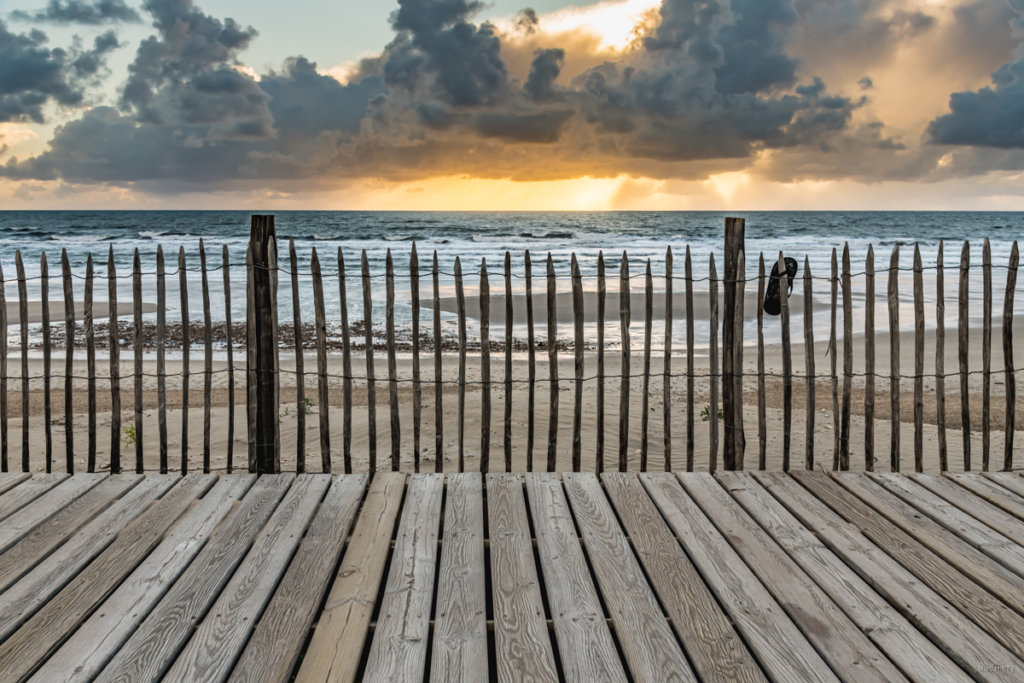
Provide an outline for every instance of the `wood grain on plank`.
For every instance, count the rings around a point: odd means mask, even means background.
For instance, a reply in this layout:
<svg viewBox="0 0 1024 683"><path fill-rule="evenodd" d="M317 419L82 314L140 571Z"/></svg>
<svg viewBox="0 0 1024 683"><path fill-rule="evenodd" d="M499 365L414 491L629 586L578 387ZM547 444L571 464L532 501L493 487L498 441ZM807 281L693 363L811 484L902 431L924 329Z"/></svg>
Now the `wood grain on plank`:
<svg viewBox="0 0 1024 683"><path fill-rule="evenodd" d="M13 545L0 556L0 590L4 590L69 538L116 499L140 481L140 477L117 475L104 479L102 475L87 475L92 479L77 486L76 476L8 519L0 533L5 541L12 541Z"/></svg>
<svg viewBox="0 0 1024 683"><path fill-rule="evenodd" d="M144 479L111 504L6 591L0 604L0 640L9 635L79 573L85 566L110 545L119 532L153 501L173 485L178 477Z"/></svg>
<svg viewBox="0 0 1024 683"><path fill-rule="evenodd" d="M333 478L328 474L307 474L297 476L286 495L255 539L252 547L227 584L222 588L218 597L162 680L167 681L221 681L226 678L249 638L256 623L270 599L319 503Z"/></svg>
<svg viewBox="0 0 1024 683"><path fill-rule="evenodd" d="M882 520L887 519L941 558L996 594L1024 596L1024 579L955 534L942 525L873 480L865 478L861 481L841 477L836 480L880 514ZM1024 604L1023 596L1020 604Z"/></svg>
<svg viewBox="0 0 1024 683"><path fill-rule="evenodd" d="M142 681L160 679L243 558L257 532L266 522L293 480L290 475L262 475L244 498L218 528L208 542L159 603L96 678L101 681Z"/></svg>
<svg viewBox="0 0 1024 683"><path fill-rule="evenodd" d="M410 475L407 491L374 636L370 648L363 681L419 680L426 670L427 645L438 550L438 540L443 490L443 475L433 473Z"/></svg>
<svg viewBox="0 0 1024 683"><path fill-rule="evenodd" d="M381 471L373 477L330 592L297 675L296 681L353 681L356 677L373 608L382 579L392 534L402 501L405 474Z"/></svg>
<svg viewBox="0 0 1024 683"><path fill-rule="evenodd" d="M753 475L783 505L834 552L842 561L852 568L880 594L958 665L977 677L985 666L1013 659L1013 655L1000 646L992 637L963 617L947 600L917 579L879 546L868 539L857 525L845 519L792 478L779 473L759 473Z"/></svg>
<svg viewBox="0 0 1024 683"><path fill-rule="evenodd" d="M597 475L589 474L567 474L563 476L564 485L605 604L616 627L616 633L632 677L637 681L697 681L630 547L602 490Z"/></svg>
<svg viewBox="0 0 1024 683"><path fill-rule="evenodd" d="M968 575L941 559L919 540L919 534L907 533L882 518L862 501L827 476L810 473L798 473L798 479L820 498L829 497L829 501L841 507L840 513L862 528L864 533L919 579L960 610L962 614L980 626L1019 658L1024 652L1024 642L1014 634L1024 633L1024 619L975 582L968 579Z"/></svg>
<svg viewBox="0 0 1024 683"><path fill-rule="evenodd" d="M970 681L969 677L840 558L777 501L749 474L723 472L718 475L719 481L759 524L788 554L843 610L870 639L911 679L925 683L932 681Z"/></svg>
<svg viewBox="0 0 1024 683"><path fill-rule="evenodd" d="M626 674L618 654L578 539L559 475L550 473L526 473L526 484L542 570L564 676L566 681L626 680Z"/></svg>
<svg viewBox="0 0 1024 683"><path fill-rule="evenodd" d="M680 478L685 488L800 629L834 670L857 680L893 681L905 679L879 649L833 601L729 495L709 474L693 474Z"/></svg>
<svg viewBox="0 0 1024 683"><path fill-rule="evenodd" d="M13 488L24 481L30 478L31 474L26 472L4 472L0 474L0 494L2 494Z"/></svg>
<svg viewBox="0 0 1024 683"><path fill-rule="evenodd" d="M71 636L64 644L35 674L32 680L42 683L60 679L68 683L91 680L115 653L204 545L214 529L256 480L255 474L221 476L213 488L174 525L160 543Z"/></svg>
<svg viewBox="0 0 1024 683"><path fill-rule="evenodd" d="M680 546L635 474L607 473L601 477L607 492L642 564L698 674L705 681L766 681L765 676L709 590L695 567Z"/></svg>
<svg viewBox="0 0 1024 683"><path fill-rule="evenodd" d="M4 551L13 544L51 517L60 513L70 504L101 482L107 476L103 474L88 474L71 478L52 488L33 502L23 507L8 517L0 527L0 551ZM5 582L0 578L0 591ZM45 534L49 540L49 534ZM0 563L4 562L0 557Z"/></svg>
<svg viewBox="0 0 1024 683"><path fill-rule="evenodd" d="M488 665L483 524L482 477L478 472L448 475L443 536L436 601L430 679L436 682L477 680Z"/></svg>
<svg viewBox="0 0 1024 683"><path fill-rule="evenodd" d="M135 517L118 535L114 542L86 567L17 631L0 646L0 680L19 680L29 673L65 639L135 568L161 540L169 527L174 524L196 498L202 496L216 481L215 475L192 475L181 480L174 488Z"/></svg>
<svg viewBox="0 0 1024 683"><path fill-rule="evenodd" d="M1019 520L1024 520L1024 494L1018 495L1000 485L1000 480L966 473L946 473L948 477L975 495L1011 514L1016 516Z"/></svg>
<svg viewBox="0 0 1024 683"><path fill-rule="evenodd" d="M494 474L486 476L490 550L490 572L493 602L496 668L499 682L506 683L523 680L556 682L558 678L548 631L534 556L521 478L518 474Z"/></svg>
<svg viewBox="0 0 1024 683"><path fill-rule="evenodd" d="M347 537L367 483L367 474L337 476L322 502L311 525L259 622L241 657L231 673L231 680L287 680L294 669L306 640L309 630L328 588L332 573Z"/></svg>
<svg viewBox="0 0 1024 683"><path fill-rule="evenodd" d="M706 516L683 489L672 474L641 474L641 481L723 607L732 619L768 675L776 680L831 681L837 680L828 665L717 530Z"/></svg>
<svg viewBox="0 0 1024 683"><path fill-rule="evenodd" d="M1002 487L1017 494L1024 499L1024 478L1013 473L1007 472L999 472L997 473L984 473L983 475L986 479L996 482Z"/></svg>
<svg viewBox="0 0 1024 683"><path fill-rule="evenodd" d="M38 473L12 490L0 495L0 520L4 519L20 509L69 477L67 473Z"/></svg>

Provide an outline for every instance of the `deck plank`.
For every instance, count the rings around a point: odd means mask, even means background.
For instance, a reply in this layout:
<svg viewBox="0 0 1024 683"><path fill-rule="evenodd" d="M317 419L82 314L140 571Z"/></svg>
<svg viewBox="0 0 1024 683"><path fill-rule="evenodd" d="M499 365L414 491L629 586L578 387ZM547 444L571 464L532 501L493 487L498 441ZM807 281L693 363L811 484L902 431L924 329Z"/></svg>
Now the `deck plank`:
<svg viewBox="0 0 1024 683"><path fill-rule="evenodd" d="M534 557L521 477L517 474L487 474L487 487L491 583L492 587L497 678L500 683L511 683L523 680L554 683L558 678L541 595L536 563Z"/></svg>
<svg viewBox="0 0 1024 683"><path fill-rule="evenodd" d="M438 541L443 493L444 474L414 474L409 477L406 497L395 543L376 629L371 644L363 680L383 682L421 680L426 670L428 636L438 551Z"/></svg>
<svg viewBox="0 0 1024 683"><path fill-rule="evenodd" d="M293 481L291 475L262 475L249 490L247 494L217 529L197 556L98 676L97 681L115 681L134 682L159 680L190 636L248 551L256 534L264 525Z"/></svg>
<svg viewBox="0 0 1024 683"><path fill-rule="evenodd" d="M56 515L68 513L66 507L77 502L77 509L82 510L81 497L102 482L107 476L102 474L87 474L80 477L73 477L52 488L8 517L0 526L0 552L4 552L35 529ZM62 522L49 525L49 528L42 536L51 549L60 543L78 527L69 525L67 518ZM88 518L82 519L80 514L71 513L71 523L83 524ZM0 575L9 580L13 578L5 570L0 570ZM9 585L0 579L0 590ZM57 536L58 530L65 530L65 536Z"/></svg>
<svg viewBox="0 0 1024 683"><path fill-rule="evenodd" d="M19 484L30 478L31 474L27 472L5 472L0 474L0 496Z"/></svg>
<svg viewBox="0 0 1024 683"><path fill-rule="evenodd" d="M699 573L679 544L640 482L636 473L603 473L602 477L606 490L642 564L679 638L702 680L719 682L742 681L753 683L766 680L759 666L705 584Z"/></svg>
<svg viewBox="0 0 1024 683"><path fill-rule="evenodd" d="M8 636L68 583L93 559L111 544L119 532L148 506L177 482L175 477L148 479L144 478L83 527L72 537L48 556L9 588L0 597L0 640Z"/></svg>
<svg viewBox="0 0 1024 683"><path fill-rule="evenodd" d="M331 474L299 474L286 494L254 541L252 547L225 586L162 680L168 683L198 681L221 681L225 679L248 640L256 623L270 599L332 479Z"/></svg>
<svg viewBox="0 0 1024 683"><path fill-rule="evenodd" d="M211 533L255 481L256 475L222 475L210 491L174 525L160 543L71 636L57 652L36 672L31 680L41 683L58 680L68 683L77 683L91 680L122 645L205 544Z"/></svg>
<svg viewBox="0 0 1024 683"><path fill-rule="evenodd" d="M450 681L476 681L488 667L487 626L483 525L482 477L480 473L463 473L448 475L435 612L435 623L429 680L439 683Z"/></svg>
<svg viewBox="0 0 1024 683"><path fill-rule="evenodd" d="M832 668L860 681L887 681L906 680L900 672L844 612L729 495L708 473L687 473L679 478L685 489L769 591Z"/></svg>
<svg viewBox="0 0 1024 683"><path fill-rule="evenodd" d="M64 473L40 473L33 476L12 489L0 495L0 522L6 518L66 479L71 475Z"/></svg>
<svg viewBox="0 0 1024 683"><path fill-rule="evenodd" d="M295 667L312 623L325 595L364 492L368 477L364 474L338 475L319 508L288 569L255 629L238 663L231 672L230 679L238 681L273 680L287 680Z"/></svg>
<svg viewBox="0 0 1024 683"><path fill-rule="evenodd" d="M980 518L987 517L991 511L983 508L992 506L948 479L936 476L919 478L914 475L907 475L896 479L881 477L877 480L899 499L930 517L955 535L973 546L989 557L1013 571L1015 566L1024 572L1024 548L1013 541L1015 532L1001 532Z"/></svg>
<svg viewBox="0 0 1024 683"><path fill-rule="evenodd" d="M876 481L867 477L850 477L844 474L834 478L857 498L882 515L881 519L887 520L961 572L1002 599L1012 608L1024 611L1024 579L944 526L902 499Z"/></svg>
<svg viewBox="0 0 1024 683"><path fill-rule="evenodd" d="M837 680L829 666L765 588L672 475L660 474L640 474L641 481L711 588L731 617L765 670L776 680L829 681Z"/></svg>
<svg viewBox="0 0 1024 683"><path fill-rule="evenodd" d="M989 472L982 474L985 478L998 484L1008 490L1013 492L1022 499L1024 499L1024 477L1012 472Z"/></svg>
<svg viewBox="0 0 1024 683"><path fill-rule="evenodd" d="M392 472L379 472L373 477L332 586L297 675L297 681L333 681L347 683L355 680L379 588L383 579L391 539L402 503L406 475Z"/></svg>
<svg viewBox="0 0 1024 683"><path fill-rule="evenodd" d="M616 633L632 677L635 681L697 681L638 562L635 557L595 474L567 474L563 476L563 483L600 590L616 628Z"/></svg>
<svg viewBox="0 0 1024 683"><path fill-rule="evenodd" d="M1024 618L957 569L932 552L912 535L903 531L877 514L868 504L838 484L836 480L848 480L848 476L831 478L826 475L807 472L793 472L794 476L809 490L859 527L866 535L919 579L952 604L965 616L980 626L1019 658L1024 654L1024 640L1017 635L1024 632ZM1024 662L1017 660L1024 671Z"/></svg>
<svg viewBox="0 0 1024 683"><path fill-rule="evenodd" d="M788 475L777 472L755 472L754 477L792 514L810 529L839 557L928 637L958 665L976 677L986 678L986 668L993 665L1011 665L1015 657L984 630L962 616L950 602L914 575L877 544L856 524ZM832 500L846 510L846 505L842 498ZM1009 675L1000 680L1013 680Z"/></svg>
<svg viewBox="0 0 1024 683"><path fill-rule="evenodd" d="M1024 521L948 478L934 475L909 475L911 481L923 487L943 502L938 507L945 509L948 504L954 506L955 510L947 511L950 517L973 528L980 525L979 535L987 540L979 547L1011 569L1017 568L1018 573L1024 571Z"/></svg>
<svg viewBox="0 0 1024 683"><path fill-rule="evenodd" d="M944 475L975 495L1013 515L1019 520L1024 520L1024 493L1018 494L999 484L999 480L974 474L954 473L948 473Z"/></svg>
<svg viewBox="0 0 1024 683"><path fill-rule="evenodd" d="M127 525L104 551L31 617L23 626L0 645L0 680L20 680L38 666L92 611L149 553L159 542L168 528L180 517L195 499L202 496L216 481L215 475L192 475L182 480L164 496L153 503Z"/></svg>
<svg viewBox="0 0 1024 683"><path fill-rule="evenodd" d="M839 557L748 474L721 471L716 475L718 480L758 523L815 581L909 678L922 683L937 681L959 681L965 683L972 679L881 596Z"/></svg>
<svg viewBox="0 0 1024 683"><path fill-rule="evenodd" d="M526 485L542 571L555 632L563 675L569 682L601 680L626 680L626 674L619 657L578 538L559 475L552 473L527 473Z"/></svg>

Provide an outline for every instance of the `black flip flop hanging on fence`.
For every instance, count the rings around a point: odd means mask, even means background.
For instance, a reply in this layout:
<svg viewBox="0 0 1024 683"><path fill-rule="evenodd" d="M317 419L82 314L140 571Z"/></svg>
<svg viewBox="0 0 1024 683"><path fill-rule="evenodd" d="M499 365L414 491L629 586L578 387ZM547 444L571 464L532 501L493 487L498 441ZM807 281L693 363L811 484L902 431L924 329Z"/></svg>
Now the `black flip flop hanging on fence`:
<svg viewBox="0 0 1024 683"><path fill-rule="evenodd" d="M777 260L772 268L763 303L763 310L770 315L775 316L781 314L780 280L780 275ZM785 257L786 272L788 280L787 297L791 294L794 285L794 281L798 271L798 265L796 260L789 257Z"/></svg>

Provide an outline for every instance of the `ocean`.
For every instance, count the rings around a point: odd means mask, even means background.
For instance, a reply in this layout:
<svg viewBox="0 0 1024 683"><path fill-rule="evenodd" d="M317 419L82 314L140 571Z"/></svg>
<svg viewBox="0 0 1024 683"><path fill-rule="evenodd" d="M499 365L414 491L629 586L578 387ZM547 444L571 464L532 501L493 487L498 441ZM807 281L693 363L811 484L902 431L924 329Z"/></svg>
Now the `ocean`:
<svg viewBox="0 0 1024 683"><path fill-rule="evenodd" d="M955 316L960 254L964 240L971 242L971 302L981 302L981 251L984 238L991 239L996 321L1001 313L1011 243L1024 235L1024 212L533 212L430 212L276 211L281 266L288 267L287 241L294 238L299 264L302 315L310 322L313 314L309 270L310 252L316 247L327 282L328 302L337 300L337 251L342 249L348 273L348 295L352 321L361 318L360 257L364 249L375 280L374 304L382 321L384 260L390 249L396 267L396 319L406 321L412 316L408 301L409 254L413 244L418 248L422 292L429 295L431 259L436 250L443 295L452 295L454 260L460 258L468 292L476 291L482 259L486 259L492 293L503 292L503 259L510 251L515 291L523 291L524 251L532 254L534 292L545 286L546 258L550 253L561 291L568 291L571 254L577 254L585 288L594 290L598 252L604 253L611 291L616 290L621 254L627 251L633 287L642 290L644 269L650 260L656 290L663 290L666 249L674 252L674 275L682 278L684 250L690 246L697 296L706 296L709 257L714 253L720 276L724 217L733 214L746 219L747 278L757 277L757 255L763 251L769 270L780 250L799 261L802 275L805 256L815 277L814 303L827 306L830 298L830 275L832 250L850 247L856 308L863 305L864 261L869 244L874 246L876 271L886 270L893 247L900 246L901 286L901 325L912 327L912 267L914 245L920 246L925 270L925 300L931 314L935 300L935 258L940 241L945 241L947 315ZM227 245L231 265L232 315L236 321L244 319L245 254L252 211L0 211L0 257L8 300L16 298L15 253L19 249L25 262L29 299L40 299L40 256L45 252L49 266L51 299L61 299L60 260L64 249L74 273L75 300L82 300L86 257L92 253L98 275L105 276L108 251L113 248L121 306L130 301L132 260L137 248L144 272L143 299L155 302L155 267L157 246L163 246L168 270L168 319L176 317L178 299L177 252L185 249L191 318L201 319L202 305L199 240L206 240L213 318L224 320L221 245ZM291 320L290 275L280 273L280 320ZM886 273L876 276L879 323L884 325ZM815 333L828 332L827 315L816 315ZM96 301L106 299L106 280L97 280ZM337 306L327 305L329 322L341 318ZM972 324L980 319L980 306L971 306ZM1016 310L1024 309L1024 296L1017 296ZM675 289L682 292L683 282L677 279Z"/></svg>

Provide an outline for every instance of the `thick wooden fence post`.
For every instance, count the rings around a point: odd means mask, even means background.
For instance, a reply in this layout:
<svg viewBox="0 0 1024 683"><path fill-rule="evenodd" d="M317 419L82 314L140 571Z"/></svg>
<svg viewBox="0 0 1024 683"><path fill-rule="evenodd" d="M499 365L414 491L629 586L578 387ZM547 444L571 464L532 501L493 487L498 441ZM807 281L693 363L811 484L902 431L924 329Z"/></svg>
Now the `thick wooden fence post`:
<svg viewBox="0 0 1024 683"><path fill-rule="evenodd" d="M737 452L736 425L738 412L742 403L742 394L737 392L733 373L742 373L743 369L738 362L741 352L735 343L737 298L737 280L744 277L744 273L738 272L737 259L740 254L745 254L745 220L741 218L726 217L725 222L723 311L722 320L722 362L723 442L723 467L727 470L735 470L738 462Z"/></svg>
<svg viewBox="0 0 1024 683"><path fill-rule="evenodd" d="M276 365L277 341L274 334L273 304L277 294L270 270L271 263L270 250L277 246L273 215L253 215L251 220L250 247L252 251L253 275L250 285L253 289L252 304L254 309L248 312L252 319L253 338L247 342L255 347L253 355L255 363L254 373L249 374L249 381L255 384L255 408L254 424L256 472L260 474L279 472L279 453L276 448L278 427L278 407L275 400L278 377L275 372Z"/></svg>

